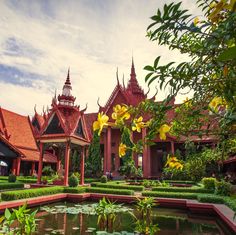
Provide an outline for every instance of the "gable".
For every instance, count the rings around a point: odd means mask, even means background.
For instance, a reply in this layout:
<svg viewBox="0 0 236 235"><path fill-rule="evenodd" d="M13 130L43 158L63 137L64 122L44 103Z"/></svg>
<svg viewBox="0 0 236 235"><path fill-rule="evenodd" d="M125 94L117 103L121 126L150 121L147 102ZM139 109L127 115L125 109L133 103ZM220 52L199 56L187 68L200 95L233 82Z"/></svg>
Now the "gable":
<svg viewBox="0 0 236 235"><path fill-rule="evenodd" d="M14 158L18 156L18 154L14 151L6 144L2 141L0 139L0 158L1 156L8 157L12 157Z"/></svg>
<svg viewBox="0 0 236 235"><path fill-rule="evenodd" d="M39 131L40 131L40 126L38 120L35 118L32 123L33 126Z"/></svg>
<svg viewBox="0 0 236 235"><path fill-rule="evenodd" d="M76 135L80 137L85 138L84 131L83 132L83 127L81 119L80 119L77 126L75 133Z"/></svg>
<svg viewBox="0 0 236 235"><path fill-rule="evenodd" d="M43 134L60 134L64 133L64 131L62 127L58 117L56 113L55 113L52 118Z"/></svg>

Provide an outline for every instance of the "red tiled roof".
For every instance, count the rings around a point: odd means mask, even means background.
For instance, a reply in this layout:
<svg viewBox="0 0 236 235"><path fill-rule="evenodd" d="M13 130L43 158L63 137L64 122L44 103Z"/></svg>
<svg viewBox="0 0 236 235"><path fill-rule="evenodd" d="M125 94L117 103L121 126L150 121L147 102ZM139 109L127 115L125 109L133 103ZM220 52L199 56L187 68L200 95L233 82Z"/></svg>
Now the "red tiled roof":
<svg viewBox="0 0 236 235"><path fill-rule="evenodd" d="M93 123L97 118L98 113L88 113L84 115L87 128L90 139L92 139L93 133Z"/></svg>
<svg viewBox="0 0 236 235"><path fill-rule="evenodd" d="M1 108L2 115L5 123L8 135L10 136L9 141L12 144L17 147L25 147L33 149L37 149L37 147L32 131L29 120L27 116L20 115L16 113Z"/></svg>

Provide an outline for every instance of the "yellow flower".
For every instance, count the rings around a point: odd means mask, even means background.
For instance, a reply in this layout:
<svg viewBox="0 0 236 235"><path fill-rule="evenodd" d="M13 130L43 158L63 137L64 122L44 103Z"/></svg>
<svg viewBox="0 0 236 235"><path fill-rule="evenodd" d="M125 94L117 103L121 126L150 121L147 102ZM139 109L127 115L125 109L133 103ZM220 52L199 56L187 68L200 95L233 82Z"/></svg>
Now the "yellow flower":
<svg viewBox="0 0 236 235"><path fill-rule="evenodd" d="M133 122L132 131L138 130L137 131L137 132L141 132L141 129L146 126L147 126L143 121L143 117L141 116L137 119L136 117Z"/></svg>
<svg viewBox="0 0 236 235"><path fill-rule="evenodd" d="M200 22L199 18L197 16L194 20L194 22L193 22L195 26Z"/></svg>
<svg viewBox="0 0 236 235"><path fill-rule="evenodd" d="M113 108L112 119L116 120L115 123L117 124L121 121L123 121L123 119L128 120L130 118L130 114L128 112L128 108L126 106L122 106L118 104L119 105L117 105L114 107Z"/></svg>
<svg viewBox="0 0 236 235"><path fill-rule="evenodd" d="M178 169L182 170L183 168L183 164L174 156L168 156L167 161L165 165L165 167L175 168Z"/></svg>
<svg viewBox="0 0 236 235"><path fill-rule="evenodd" d="M165 124L164 124L160 127L159 132L161 141L162 140L166 140L166 133L169 132L171 127L169 125Z"/></svg>
<svg viewBox="0 0 236 235"><path fill-rule="evenodd" d="M109 117L102 112L102 113L99 113L98 116L97 120L93 123L93 131L99 130L98 133L99 137L104 126L108 126L108 123Z"/></svg>
<svg viewBox="0 0 236 235"><path fill-rule="evenodd" d="M218 106L222 105L226 105L226 102L220 97L214 97L209 104L209 107L215 111L217 110Z"/></svg>
<svg viewBox="0 0 236 235"><path fill-rule="evenodd" d="M127 147L125 144L121 143L120 142L119 149L119 157L123 157L126 153Z"/></svg>
<svg viewBox="0 0 236 235"><path fill-rule="evenodd" d="M188 99L188 97L186 97L186 99L183 101L186 107L189 108L192 106L192 101Z"/></svg>

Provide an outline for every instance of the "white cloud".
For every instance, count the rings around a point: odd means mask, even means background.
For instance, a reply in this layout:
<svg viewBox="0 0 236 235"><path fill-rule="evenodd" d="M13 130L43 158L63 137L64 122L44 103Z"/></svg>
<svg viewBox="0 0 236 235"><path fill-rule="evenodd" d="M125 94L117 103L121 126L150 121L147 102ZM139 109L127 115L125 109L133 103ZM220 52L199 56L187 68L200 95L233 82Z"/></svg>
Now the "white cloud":
<svg viewBox="0 0 236 235"><path fill-rule="evenodd" d="M163 63L172 59L177 61L185 58L174 51L170 52L152 42L149 42L145 35L146 28L150 22L149 17L155 13L157 8L167 1L142 0L134 1L128 0L106 1L64 1L46 1L47 5L42 1L18 1L11 5L9 1L0 1L0 19L1 23L0 40L0 63L31 73L35 73L45 77L45 81L34 81L34 89L4 83L0 81L1 90L7 88L8 92L1 92L0 103L3 107L26 114L32 114L35 102L40 107L50 104L54 89L61 92L68 68L70 65L73 93L77 98L77 103L83 107L88 102L88 111L97 111L96 99L100 96L100 103L104 104L110 95L116 83L116 69L118 65L121 79L123 72L127 82L130 72L131 58L133 50L137 76L141 85L147 90L144 80L146 72L142 70L146 64L151 64L157 55L163 55ZM4 44L9 37L25 42L40 53L30 56L22 54L14 56L4 54ZM184 0L184 4L193 12L197 12L195 6L191 0ZM165 95L161 93L157 99L162 99ZM24 93L25 100L20 99ZM154 85L151 94L155 92ZM23 46L22 50L27 49Z"/></svg>

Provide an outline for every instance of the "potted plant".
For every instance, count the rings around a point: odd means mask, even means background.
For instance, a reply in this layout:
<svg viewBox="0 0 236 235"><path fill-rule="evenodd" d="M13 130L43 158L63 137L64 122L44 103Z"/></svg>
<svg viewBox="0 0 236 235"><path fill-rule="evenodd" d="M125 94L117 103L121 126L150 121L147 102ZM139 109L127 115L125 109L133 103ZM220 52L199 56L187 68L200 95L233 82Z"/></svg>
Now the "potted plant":
<svg viewBox="0 0 236 235"><path fill-rule="evenodd" d="M42 179L41 179L43 184L47 184L48 182L48 177L47 176L43 176Z"/></svg>

